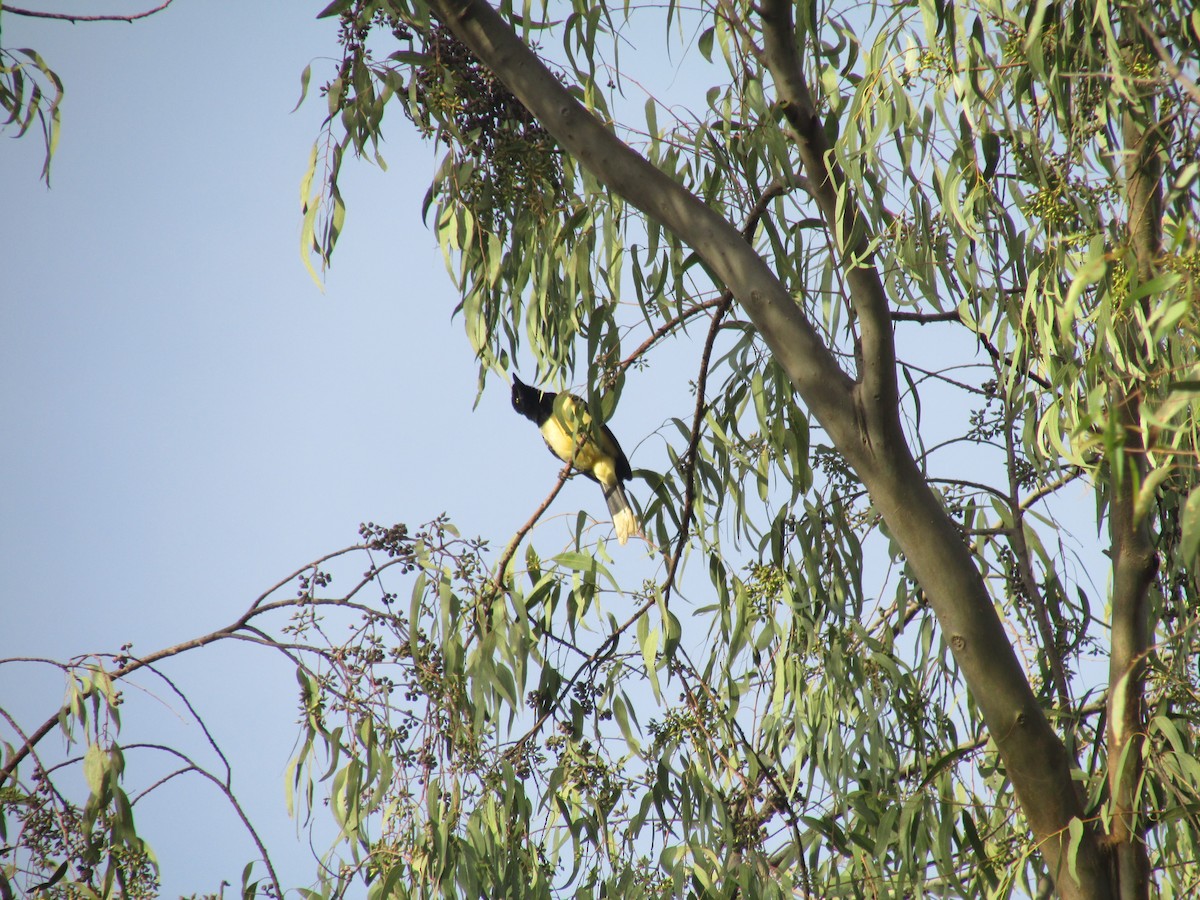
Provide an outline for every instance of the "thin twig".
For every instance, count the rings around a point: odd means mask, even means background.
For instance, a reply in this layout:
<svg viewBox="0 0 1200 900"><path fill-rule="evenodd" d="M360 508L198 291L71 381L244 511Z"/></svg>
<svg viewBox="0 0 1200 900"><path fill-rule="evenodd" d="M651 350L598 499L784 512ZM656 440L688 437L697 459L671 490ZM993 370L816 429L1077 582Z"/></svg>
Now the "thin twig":
<svg viewBox="0 0 1200 900"><path fill-rule="evenodd" d="M958 322L964 325L977 339L994 362L1010 367L1014 365L1011 357L1004 358L984 333L970 326L957 311L952 311L937 313L924 313L900 311L892 311L890 315L893 321L914 322L923 325L933 323ZM1035 383L1047 390L1051 389L1051 384L1045 379L1026 368L1024 374Z"/></svg>
<svg viewBox="0 0 1200 900"><path fill-rule="evenodd" d="M957 311L934 313L924 313L900 311L891 311L891 317L892 321L900 321L915 322L922 325L931 323L952 322L962 322L961 317Z"/></svg>
<svg viewBox="0 0 1200 900"><path fill-rule="evenodd" d="M232 767L202 718L193 706L188 697L176 685L171 679L152 665L147 665L146 668L155 675L162 679L183 703L197 724L201 729L209 745L220 759L224 767L226 775L226 787L230 784L232 776Z"/></svg>
<svg viewBox="0 0 1200 900"><path fill-rule="evenodd" d="M1070 709L1072 700L1065 667L1061 653L1061 629L1056 622L1052 622L1045 594L1051 589L1048 583L1045 593L1039 586L1033 568L1032 554L1024 533L1024 511L1020 505L1016 442L1014 434L1017 412L1007 400L1004 405L1005 419L1004 431L1006 460L1009 483L1009 495L1006 500L1013 522L1008 538L1020 582L1033 608L1034 618L1053 685L1061 710Z"/></svg>
<svg viewBox="0 0 1200 900"><path fill-rule="evenodd" d="M572 469L572 462L567 462L559 474L555 486L526 522L518 530L510 542L498 563L493 584L494 592L499 593L504 590L504 581L506 569L521 542L550 506L567 481Z"/></svg>
<svg viewBox="0 0 1200 900"><path fill-rule="evenodd" d="M250 835L267 869L276 897L284 897L281 885L264 843L249 819L229 784L225 783L181 752L168 746L150 743L136 743L123 746L122 750L137 749L148 749L157 750L175 756L187 764L186 768L170 775L143 791L139 798L175 775L182 774L190 769L215 784L225 796L233 807L238 817Z"/></svg>
<svg viewBox="0 0 1200 900"><path fill-rule="evenodd" d="M683 477L685 488L684 506L681 515L680 532L675 552L670 559L663 590L664 606L668 603L684 548L688 541L695 497L695 475L696 459L706 404L706 389L714 344L723 319L732 305L734 298L732 292L726 290L720 298L711 322L702 353L696 385L696 401L689 443L684 455ZM752 208L742 229L743 236L749 240L771 200L785 192L787 184L777 179L767 187Z"/></svg>
<svg viewBox="0 0 1200 900"><path fill-rule="evenodd" d="M656 343L684 322L700 312L717 307L723 302L723 296L711 300L700 302L668 320L657 329L625 359L618 363L616 367L618 371L625 370L644 354Z"/></svg>
<svg viewBox="0 0 1200 900"><path fill-rule="evenodd" d="M146 18L164 10L172 4L175 0L166 0L162 4L154 8L137 13L124 15L116 14L86 15L40 11L6 6L1 7L3 12L33 18L67 21L73 24L82 22L91 23L95 22L116 21L131 23L138 20Z"/></svg>
<svg viewBox="0 0 1200 900"><path fill-rule="evenodd" d="M199 637L162 649L142 658L118 657L130 660L106 675L113 681L122 679L145 667L184 652L200 648L225 639L233 638L255 617L273 610L297 604L296 598L267 603L266 598L296 577L328 560L367 547L361 544L327 554L299 569L256 599L238 619L226 626ZM6 781L35 746L49 734L60 720L57 712L45 720L12 754L0 768L0 785ZM361 604L331 600L305 600L309 604L345 606L362 609Z"/></svg>

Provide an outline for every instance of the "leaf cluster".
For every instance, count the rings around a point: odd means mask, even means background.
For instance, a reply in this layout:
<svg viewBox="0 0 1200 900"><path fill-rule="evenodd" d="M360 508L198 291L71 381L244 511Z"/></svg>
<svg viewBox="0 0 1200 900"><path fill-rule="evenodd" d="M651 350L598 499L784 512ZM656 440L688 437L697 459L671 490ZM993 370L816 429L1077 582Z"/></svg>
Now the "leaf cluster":
<svg viewBox="0 0 1200 900"><path fill-rule="evenodd" d="M61 120L61 105L64 94L62 81L39 54L31 49L10 50L0 47L0 126L0 130L16 129L13 137L23 137L36 121L40 125L45 151L41 177L49 185L51 163L59 141Z"/></svg>

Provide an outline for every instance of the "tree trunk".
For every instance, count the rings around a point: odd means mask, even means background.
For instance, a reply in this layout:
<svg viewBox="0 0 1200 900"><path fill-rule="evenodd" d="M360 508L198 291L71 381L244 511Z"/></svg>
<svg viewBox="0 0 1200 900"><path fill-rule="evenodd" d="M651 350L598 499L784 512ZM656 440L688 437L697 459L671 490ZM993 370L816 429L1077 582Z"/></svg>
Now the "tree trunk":
<svg viewBox="0 0 1200 900"><path fill-rule="evenodd" d="M1144 768L1142 756L1145 737L1144 677L1151 633L1147 598L1158 568L1148 513L1138 520L1135 507L1138 490L1147 473L1146 444L1140 419L1143 384L1117 383L1113 388L1112 409L1124 440L1116 458L1109 461L1110 531L1113 566L1112 628L1107 719L1107 746L1113 856L1120 900L1146 900L1149 896L1149 862L1140 812L1139 786ZM1161 250L1162 176L1153 88L1144 88L1139 109L1128 108L1123 123L1126 158L1126 198L1128 213L1128 236L1138 284L1154 279ZM1131 323L1123 330L1122 343L1126 359L1137 360L1146 358L1139 329ZM1127 32L1144 45L1135 23L1127 23ZM1140 300L1144 318L1149 313L1151 297Z"/></svg>

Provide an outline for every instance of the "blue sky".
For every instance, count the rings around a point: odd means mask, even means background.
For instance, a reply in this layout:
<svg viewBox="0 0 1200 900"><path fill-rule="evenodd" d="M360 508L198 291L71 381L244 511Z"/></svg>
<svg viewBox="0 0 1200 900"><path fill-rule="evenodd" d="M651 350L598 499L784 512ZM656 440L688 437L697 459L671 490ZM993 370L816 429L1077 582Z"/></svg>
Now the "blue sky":
<svg viewBox="0 0 1200 900"><path fill-rule="evenodd" d="M181 2L138 25L50 23L4 15L4 47L35 47L66 82L62 136L49 190L38 180L42 152L35 134L0 142L0 418L0 567L4 572L0 655L64 658L133 643L135 652L149 652L229 623L265 587L310 558L354 542L360 521L421 523L446 510L473 532L507 534L524 520L555 472L548 456L524 456L525 492L504 458L474 451L487 428L515 423L503 390L490 390L475 415L475 369L460 325L449 318L455 299L433 236L420 222L420 203L436 158L397 118L389 130L388 175L364 162L345 166L350 219L323 294L299 260L299 185L325 104L314 97L293 115L303 66L337 53L336 23L313 19L318 6L275 1L229 4ZM165 669L187 692L236 763L234 782L277 848L295 848L282 858L286 884L306 884L312 877L311 855L284 814L283 773L295 734L295 680L290 666L257 650L233 647L190 653ZM223 801L195 777L177 780L136 808L164 865L164 894L215 891L255 855ZM55 710L63 692L59 672L33 664L0 665L0 698L30 727ZM126 712L126 737L204 747L165 689Z"/></svg>

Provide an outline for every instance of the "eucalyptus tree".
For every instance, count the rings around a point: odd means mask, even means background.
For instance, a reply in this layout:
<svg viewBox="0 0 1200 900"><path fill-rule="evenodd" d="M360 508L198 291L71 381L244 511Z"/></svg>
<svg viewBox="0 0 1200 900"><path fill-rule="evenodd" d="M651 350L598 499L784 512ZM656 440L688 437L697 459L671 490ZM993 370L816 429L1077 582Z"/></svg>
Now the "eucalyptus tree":
<svg viewBox="0 0 1200 900"><path fill-rule="evenodd" d="M517 714L508 674L537 660L536 723L516 739L501 727L503 785L486 803L491 838L522 854L530 833L563 883L687 893L1005 895L1016 889L1092 897L1188 894L1195 854L1195 582L1188 570L1200 538L1195 480L1198 14L1181 4L935 2L870 5L710 2L695 5L490 5L482 0L340 3L344 59L326 88L332 151L314 160L304 242L327 263L345 213L335 186L343 152L377 150L384 110L397 108L446 151L426 204L463 299L458 309L486 380L524 353L550 375L587 384L595 410L610 413L635 366L701 321L709 338L694 353L695 413L674 419L670 470L650 477L649 530L667 556L662 578L631 592L646 599L594 649L557 646L553 623L584 616L600 565L590 554L548 567L530 550L522 568L506 555L460 676L489 724ZM634 686L677 682L684 706L660 708L648 744L629 720ZM683 620L670 602L685 557L707 566L712 602ZM435 855L441 880L502 871L448 846ZM693 94L679 105L665 98L664 46ZM887 603L863 587L883 561L892 565ZM470 848L479 820L460 812L449 831ZM950 429L938 448L922 442L922 424ZM740 557L730 534L752 537L750 560ZM563 868L562 841L589 865ZM567 689L590 685L586 716ZM686 637L707 628L702 651Z"/></svg>

